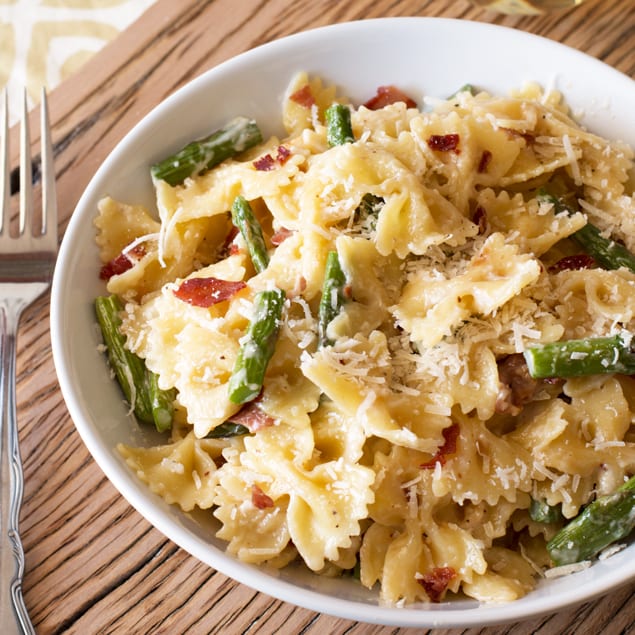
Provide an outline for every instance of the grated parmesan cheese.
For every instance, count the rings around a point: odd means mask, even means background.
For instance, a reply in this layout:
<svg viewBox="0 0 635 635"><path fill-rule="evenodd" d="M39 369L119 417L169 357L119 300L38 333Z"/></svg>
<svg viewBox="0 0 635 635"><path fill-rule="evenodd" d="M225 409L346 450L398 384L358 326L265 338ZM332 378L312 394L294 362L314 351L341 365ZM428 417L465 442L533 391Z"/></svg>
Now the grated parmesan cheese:
<svg viewBox="0 0 635 635"><path fill-rule="evenodd" d="M577 186L582 186L582 181L578 159L572 145L571 140L568 134L564 134L562 137L563 144L571 169L574 182Z"/></svg>
<svg viewBox="0 0 635 635"><path fill-rule="evenodd" d="M555 567L548 569L544 572L544 578L551 579L566 576L588 569L591 565L591 561L584 561L582 562Z"/></svg>

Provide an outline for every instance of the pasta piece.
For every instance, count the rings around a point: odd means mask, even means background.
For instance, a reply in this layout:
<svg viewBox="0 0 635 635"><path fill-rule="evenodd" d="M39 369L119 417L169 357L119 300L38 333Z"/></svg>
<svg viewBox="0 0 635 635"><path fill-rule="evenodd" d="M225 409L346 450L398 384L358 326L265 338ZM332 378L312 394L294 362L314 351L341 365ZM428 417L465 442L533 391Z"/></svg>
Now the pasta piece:
<svg viewBox="0 0 635 635"><path fill-rule="evenodd" d="M348 463L342 456L337 460L305 467L295 460L296 455L294 434L282 427L274 427L263 430L244 441L246 450L239 458L248 475L258 474L259 478L270 483L266 491L274 502L282 498L288 501L286 521L290 538L304 560L311 569L318 570L324 566L326 559L338 560L338 549L350 547L351 536L360 534L359 521L366 516L366 507L374 499L370 487L373 480L372 471L359 465ZM229 463L222 468L221 479L225 473L234 471Z"/></svg>
<svg viewBox="0 0 635 635"><path fill-rule="evenodd" d="M118 444L118 450L132 469L143 482L147 483L152 491L161 496L170 504L177 504L185 511L190 511L197 507L201 509L209 509L214 503L217 466L216 462L220 462L221 448L219 443L212 440L199 440L191 433L182 439L172 444L147 448L133 448L122 444Z"/></svg>
<svg viewBox="0 0 635 635"><path fill-rule="evenodd" d="M493 234L486 242L479 254L472 259L463 274L449 279L440 279L433 273L423 270L417 272L405 287L400 301L394 309L394 314L400 325L409 332L412 340L423 347L433 346L470 316L477 314L486 316L492 313L538 277L540 273L539 264L530 256L518 254L518 249L511 245L505 245L503 234Z"/></svg>
<svg viewBox="0 0 635 635"><path fill-rule="evenodd" d="M455 415L459 422L460 432L457 442L457 452L442 465L438 462L433 473L433 492L436 497L450 495L455 502L462 503L468 500L477 503L484 501L493 506L501 499L514 503L522 492L530 492L532 485L532 463L531 452L513 440L500 437L489 431L484 424L474 417Z"/></svg>
<svg viewBox="0 0 635 635"><path fill-rule="evenodd" d="M228 541L228 552L237 555L241 561L253 563L275 563L284 567L295 554L295 550L290 549L290 537L286 520L286 500L272 500L270 505L268 500L266 505L254 503L254 489L264 493L262 488L268 489L264 483L256 483L238 468L230 469L225 465L219 473L218 480L220 486L217 490L214 502L216 506L213 514L223 523L216 535Z"/></svg>
<svg viewBox="0 0 635 635"><path fill-rule="evenodd" d="M486 210L487 222L493 231L511 235L523 252L532 253L537 256L541 256L557 243L571 235L586 224L586 220L581 212L571 215L561 213L556 215L552 208L538 207L535 200L526 203L520 194L510 197L506 191L497 195L493 190L488 189L478 193L478 205Z"/></svg>
<svg viewBox="0 0 635 635"><path fill-rule="evenodd" d="M321 121L324 111L335 101L342 103L346 102L345 98L337 95L335 86L325 85L320 77L309 77L307 73L303 71L296 74L291 80L287 88L283 103L282 117L284 126L289 135L293 136L314 125L316 121Z"/></svg>

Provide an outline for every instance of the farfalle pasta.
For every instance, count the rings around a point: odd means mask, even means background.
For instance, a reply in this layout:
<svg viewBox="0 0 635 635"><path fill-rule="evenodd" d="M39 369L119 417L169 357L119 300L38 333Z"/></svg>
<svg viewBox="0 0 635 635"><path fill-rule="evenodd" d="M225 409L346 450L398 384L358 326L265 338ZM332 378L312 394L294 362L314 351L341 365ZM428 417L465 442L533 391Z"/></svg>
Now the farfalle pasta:
<svg viewBox="0 0 635 635"><path fill-rule="evenodd" d="M447 99L427 98L419 106L395 87L383 87L365 105L355 105L325 80L299 73L291 80L280 114L287 136L254 141L215 165L201 165L193 175L173 184L155 174L156 212L104 197L95 225L107 290L124 300L119 329L128 351L142 360L161 390L173 390L174 421L161 447L119 447L128 464L153 491L184 510L203 509L216 517L229 552L244 561L282 567L298 559L319 575L350 575L391 603L438 602L462 594L484 601L510 601L527 594L558 561L547 545L574 519L601 497L614 494L635 472L634 379L623 370L541 378L528 375L527 349L584 338L622 338L628 346L635 327L635 271L621 263L613 268L589 253L576 238L587 228L627 250L635 250L635 201L632 189L633 152L624 144L599 138L575 122L560 95L529 85L504 97L466 87ZM329 108L338 103L350 136L342 142L329 141ZM246 227L237 222L237 199L251 214ZM273 318L271 299L274 291L283 304ZM589 353L575 351L569 358L580 361Z"/></svg>

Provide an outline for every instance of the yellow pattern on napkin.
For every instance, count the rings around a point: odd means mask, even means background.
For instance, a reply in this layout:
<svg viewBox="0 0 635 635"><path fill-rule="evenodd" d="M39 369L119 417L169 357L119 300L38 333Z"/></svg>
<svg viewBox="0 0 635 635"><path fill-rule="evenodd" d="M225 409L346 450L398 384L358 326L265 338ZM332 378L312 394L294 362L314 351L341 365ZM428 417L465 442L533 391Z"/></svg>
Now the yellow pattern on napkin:
<svg viewBox="0 0 635 635"><path fill-rule="evenodd" d="M0 0L0 88L7 86L9 91L10 111L15 119L19 110L22 88L26 87L30 103L37 103L42 85L50 90L77 70L95 53L142 14L156 0Z"/></svg>

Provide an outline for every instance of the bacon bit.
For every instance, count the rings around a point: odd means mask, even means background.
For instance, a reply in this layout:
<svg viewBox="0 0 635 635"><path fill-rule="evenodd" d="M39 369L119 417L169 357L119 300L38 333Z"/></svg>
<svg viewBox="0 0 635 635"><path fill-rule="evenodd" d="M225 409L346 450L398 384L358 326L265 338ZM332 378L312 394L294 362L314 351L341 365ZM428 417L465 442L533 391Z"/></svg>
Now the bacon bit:
<svg viewBox="0 0 635 635"><path fill-rule="evenodd" d="M443 430L444 443L437 451L433 458L429 461L420 465L420 469L434 469L437 462L443 465L445 464L448 456L456 453L457 449L457 441L460 431L459 424L455 423Z"/></svg>
<svg viewBox="0 0 635 635"><path fill-rule="evenodd" d="M353 295L352 285L348 284L346 284L342 289L342 293L345 299L349 300L352 299Z"/></svg>
<svg viewBox="0 0 635 635"><path fill-rule="evenodd" d="M310 110L316 103L310 85L306 84L301 88L290 95L289 99L302 106Z"/></svg>
<svg viewBox="0 0 635 635"><path fill-rule="evenodd" d="M492 158L492 153L488 150L483 150L479 163L477 170L478 173L482 173L486 172L490 162Z"/></svg>
<svg viewBox="0 0 635 635"><path fill-rule="evenodd" d="M271 245L277 246L281 244L295 232L286 228L282 227L275 232L271 237Z"/></svg>
<svg viewBox="0 0 635 635"><path fill-rule="evenodd" d="M525 405L533 400L542 387L546 384L557 386L564 381L560 378L550 378L537 380L531 377L526 362L522 353L516 353L507 356L498 361L499 383L499 390L495 405L495 411L500 414L509 414L516 417Z"/></svg>
<svg viewBox="0 0 635 635"><path fill-rule="evenodd" d="M453 133L454 134L438 135L432 135L428 138L427 143L432 150L445 152L446 151L453 151L459 153L458 146L460 138L459 134Z"/></svg>
<svg viewBox="0 0 635 635"><path fill-rule="evenodd" d="M406 94L396 87L392 85L378 86L376 95L363 104L367 108L371 110L377 110L389 105L399 102L404 102L408 108L413 108L417 105L415 101Z"/></svg>
<svg viewBox="0 0 635 635"><path fill-rule="evenodd" d="M515 416L521 411L522 407L533 399L540 386L540 382L531 377L524 357L522 353L510 354L498 362L498 367L500 386L495 406L495 412L503 414L508 413Z"/></svg>
<svg viewBox="0 0 635 635"><path fill-rule="evenodd" d="M223 245L223 251L227 250L238 234L239 232L238 227L232 224L225 238Z"/></svg>
<svg viewBox="0 0 635 635"><path fill-rule="evenodd" d="M129 250L125 250L120 254L101 267L99 275L100 279L107 281L115 275L119 275L132 268L146 253L144 246L141 243Z"/></svg>
<svg viewBox="0 0 635 635"><path fill-rule="evenodd" d="M254 167L259 171L269 171L275 169L277 165L283 165L287 162L291 155L291 151L283 145L277 147L277 154L275 158L270 154L263 155L263 156L253 162Z"/></svg>
<svg viewBox="0 0 635 635"><path fill-rule="evenodd" d="M431 601L436 603L440 602L451 580L455 578L457 574L454 568L450 567L435 567L429 573L423 574L417 577L417 581L422 585Z"/></svg>
<svg viewBox="0 0 635 635"><path fill-rule="evenodd" d="M594 268L597 264L595 260L592 256L585 254L577 254L575 255L567 256L562 258L548 268L548 273L556 273L567 270L578 270Z"/></svg>
<svg viewBox="0 0 635 635"><path fill-rule="evenodd" d="M220 251L221 257L224 257L228 255L234 255L240 252L239 248L234 242L235 239L239 232L238 228L232 224L224 240L222 247Z"/></svg>
<svg viewBox="0 0 635 635"><path fill-rule="evenodd" d="M228 299L246 286L245 282L239 281L236 282L223 280L212 277L205 278L190 278L183 281L179 287L174 291L174 295L181 300L198 307L209 307Z"/></svg>
<svg viewBox="0 0 635 635"><path fill-rule="evenodd" d="M285 146L280 145L277 150L277 155L276 159L280 165L284 165L291 155L291 150Z"/></svg>
<svg viewBox="0 0 635 635"><path fill-rule="evenodd" d="M259 407L258 403L261 398L261 395L254 400L245 405L235 414L230 417L231 421L245 426L252 434L261 429L275 425L275 419L266 413Z"/></svg>
<svg viewBox="0 0 635 635"><path fill-rule="evenodd" d="M275 160L270 154L266 154L261 157L253 162L253 166L259 171L271 171L276 167Z"/></svg>
<svg viewBox="0 0 635 635"><path fill-rule="evenodd" d="M252 485L251 496L252 503L256 508L260 509L264 509L274 507L274 503L273 499L263 492L259 485Z"/></svg>
<svg viewBox="0 0 635 635"><path fill-rule="evenodd" d="M487 229L487 215L486 210L480 205L476 207L473 215L472 222L478 225L479 230L479 234L483 234Z"/></svg>

